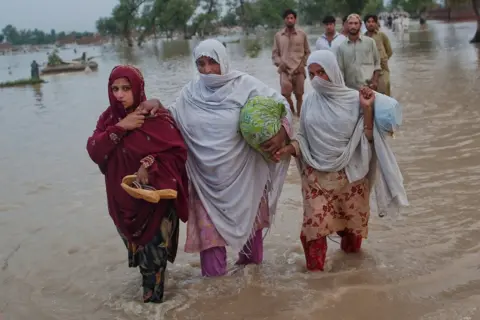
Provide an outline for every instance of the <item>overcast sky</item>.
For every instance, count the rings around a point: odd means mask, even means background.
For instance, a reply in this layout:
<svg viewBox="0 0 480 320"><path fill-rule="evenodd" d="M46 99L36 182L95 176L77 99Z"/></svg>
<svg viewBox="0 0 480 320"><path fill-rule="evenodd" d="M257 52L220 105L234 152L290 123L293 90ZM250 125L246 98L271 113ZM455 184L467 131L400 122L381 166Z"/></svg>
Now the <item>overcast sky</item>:
<svg viewBox="0 0 480 320"><path fill-rule="evenodd" d="M53 29L60 31L95 31L95 21L100 17L110 15L112 9L118 2L118 0L0 0L0 30L4 28L7 24L11 24L20 29L30 29L37 28L46 31Z"/></svg>

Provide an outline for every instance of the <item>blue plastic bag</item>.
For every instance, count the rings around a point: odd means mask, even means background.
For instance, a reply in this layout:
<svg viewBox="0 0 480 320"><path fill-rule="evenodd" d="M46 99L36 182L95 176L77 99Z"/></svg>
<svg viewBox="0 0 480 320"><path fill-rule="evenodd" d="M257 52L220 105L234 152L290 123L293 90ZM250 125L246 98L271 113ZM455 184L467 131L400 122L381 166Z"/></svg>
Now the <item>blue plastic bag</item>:
<svg viewBox="0 0 480 320"><path fill-rule="evenodd" d="M386 134L392 135L398 130L402 123L403 116L402 107L398 101L390 97L376 92L375 97L374 114L374 118L375 124L379 131Z"/></svg>

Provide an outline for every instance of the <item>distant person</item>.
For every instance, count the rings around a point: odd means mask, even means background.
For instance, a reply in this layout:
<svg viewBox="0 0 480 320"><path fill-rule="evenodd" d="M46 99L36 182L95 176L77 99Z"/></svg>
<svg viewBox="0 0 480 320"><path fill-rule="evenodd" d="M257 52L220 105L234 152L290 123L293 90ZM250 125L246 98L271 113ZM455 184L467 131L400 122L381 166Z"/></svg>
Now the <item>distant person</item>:
<svg viewBox="0 0 480 320"><path fill-rule="evenodd" d="M381 72L379 79L379 85L377 91L386 95L390 96L390 72L388 64L388 60L392 57L393 53L391 46L390 41L387 35L379 30L379 23L378 16L372 14L365 16L364 20L367 28L365 35L370 37L375 40L376 45L380 56L380 60Z"/></svg>
<svg viewBox="0 0 480 320"><path fill-rule="evenodd" d="M388 28L392 29L393 25L393 19L392 15L389 15L387 19L387 24Z"/></svg>
<svg viewBox="0 0 480 320"><path fill-rule="evenodd" d="M420 16L420 27L422 30L426 28L426 22L425 13L421 13Z"/></svg>
<svg viewBox="0 0 480 320"><path fill-rule="evenodd" d="M34 60L33 61L31 64L31 78L34 79L39 79L39 67L38 63Z"/></svg>
<svg viewBox="0 0 480 320"><path fill-rule="evenodd" d="M329 50L336 53L337 48L348 38L342 34L337 32L335 28L336 24L336 18L332 16L327 16L323 19L323 23L325 28L325 33L320 36L316 43L316 50Z"/></svg>
<svg viewBox="0 0 480 320"><path fill-rule="evenodd" d="M342 29L341 34L345 36L346 37L348 37L348 25L347 23L348 15L346 16L344 16L342 20Z"/></svg>
<svg viewBox="0 0 480 320"><path fill-rule="evenodd" d="M358 90L365 86L369 86L372 90L377 90L380 73L381 73L380 58L376 44L372 38L365 36L360 33L361 25L361 17L357 14L350 14L347 20L349 31L348 39L340 45L337 51L337 59L347 87Z"/></svg>
<svg viewBox="0 0 480 320"><path fill-rule="evenodd" d="M306 76L305 72L306 62L310 53L309 45L306 33L302 30L295 27L297 15L295 11L289 9L284 12L283 16L285 24L285 28L275 34L272 54L272 59L274 64L278 69L280 76L281 93L287 100L293 113L295 113L294 103L291 96L293 90L296 100L296 114L300 117L301 107L303 102L304 84Z"/></svg>

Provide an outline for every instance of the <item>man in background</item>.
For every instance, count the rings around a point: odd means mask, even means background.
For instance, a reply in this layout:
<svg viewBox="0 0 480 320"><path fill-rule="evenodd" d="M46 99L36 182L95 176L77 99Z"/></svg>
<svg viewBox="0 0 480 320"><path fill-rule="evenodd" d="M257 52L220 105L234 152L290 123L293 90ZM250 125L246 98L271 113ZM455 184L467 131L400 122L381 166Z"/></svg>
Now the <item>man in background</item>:
<svg viewBox="0 0 480 320"><path fill-rule="evenodd" d="M347 23L348 15L346 16L344 16L342 20L342 29L341 34L345 36L346 37L348 37L348 25Z"/></svg>
<svg viewBox="0 0 480 320"><path fill-rule="evenodd" d="M348 39L340 45L337 51L337 59L346 84L350 88L358 90L365 86L369 86L373 90L378 90L378 83L381 70L379 53L374 40L360 33L362 21L358 14L352 14L348 16L347 22L349 29Z"/></svg>
<svg viewBox="0 0 480 320"><path fill-rule="evenodd" d="M300 117L301 107L303 102L304 84L306 76L305 69L310 50L306 33L300 29L295 27L297 15L295 11L288 9L283 13L285 28L275 34L272 55L272 59L280 76L281 93L287 100L293 113L295 114L295 110L292 98L292 91L296 99L296 114Z"/></svg>
<svg viewBox="0 0 480 320"><path fill-rule="evenodd" d="M387 35L379 30L378 16L371 14L366 16L364 20L366 25L367 31L365 35L374 39L379 53L380 59L381 72L379 78L379 82L377 91L384 94L390 96L391 93L390 88L390 72L388 64L388 60L392 57L393 53L389 39Z"/></svg>
<svg viewBox="0 0 480 320"><path fill-rule="evenodd" d="M324 27L326 32L320 36L316 43L316 50L330 50L334 53L336 53L337 49L347 38L345 35L341 34L336 31L336 18L332 16L326 16L323 20Z"/></svg>

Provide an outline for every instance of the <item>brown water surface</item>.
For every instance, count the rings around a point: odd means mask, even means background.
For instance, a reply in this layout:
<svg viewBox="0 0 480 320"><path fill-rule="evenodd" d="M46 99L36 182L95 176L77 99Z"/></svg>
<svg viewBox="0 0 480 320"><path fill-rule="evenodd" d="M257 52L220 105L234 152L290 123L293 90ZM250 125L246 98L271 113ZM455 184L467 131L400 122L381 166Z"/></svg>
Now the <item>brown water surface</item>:
<svg viewBox="0 0 480 320"><path fill-rule="evenodd" d="M419 27L413 24L411 33L400 35L388 33L393 43L394 55L391 61L393 94L404 106L404 129L392 143L403 172L411 205L396 222L372 217L370 236L361 255L347 256L339 252L339 245L331 241L328 254L328 271L323 273L306 273L299 236L302 215L299 179L293 162L273 227L265 243L265 264L238 270L225 278L201 279L198 256L180 252L175 265L169 267L166 302L161 305L141 304L139 272L127 267L126 252L106 210L103 178L86 154L85 145L99 115L107 106L107 77L113 65L126 62L137 64L145 74L148 95L171 103L181 88L195 73L190 54L194 43L174 41L131 51L88 48L89 55L99 55L99 72L48 76L48 83L36 88L0 89L0 170L2 178L0 197L0 315L3 320L198 319L267 319L284 320L299 319L364 320L371 319L406 320L457 320L480 319L480 198L479 194L480 180L480 49L467 42L474 35L475 25L470 23L448 25L431 23L429 31L416 31ZM235 67L248 72L278 89L278 79L270 60L270 42L259 42L265 47L256 58L247 57L246 42L228 44L227 48ZM45 61L46 52L26 55L0 57L0 81L23 77L28 73L31 60ZM71 49L60 54L66 59L75 57ZM311 31L310 41L313 45L319 33ZM230 265L232 269L235 256L231 252ZM13 76L7 73L7 66L12 66Z"/></svg>

